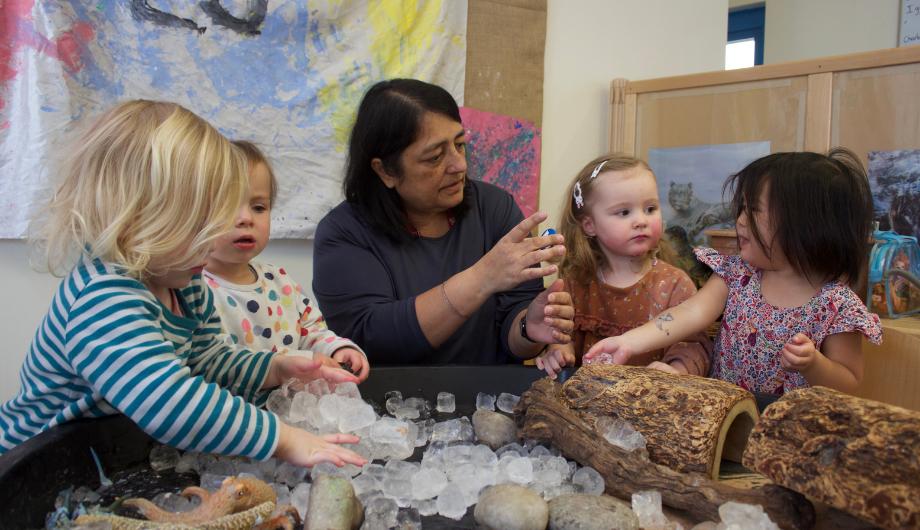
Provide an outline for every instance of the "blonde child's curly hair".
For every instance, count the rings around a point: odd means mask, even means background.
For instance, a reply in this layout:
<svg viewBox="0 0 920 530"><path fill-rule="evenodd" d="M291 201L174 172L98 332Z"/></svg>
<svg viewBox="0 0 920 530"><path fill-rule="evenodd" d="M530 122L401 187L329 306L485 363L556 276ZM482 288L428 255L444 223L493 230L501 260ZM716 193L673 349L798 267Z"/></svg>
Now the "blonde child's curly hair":
<svg viewBox="0 0 920 530"><path fill-rule="evenodd" d="M605 259L596 239L586 235L582 227L582 221L588 214L596 179L600 173L610 171L623 171L638 167L645 169L654 175L649 166L642 160L625 154L614 153L603 155L586 164L578 173L568 187L560 217L560 230L565 239L566 254L560 266L560 277L582 283L587 283L596 278L598 265ZM672 252L662 239L657 248L652 250L650 255L660 257L666 261L672 261Z"/></svg>
<svg viewBox="0 0 920 530"><path fill-rule="evenodd" d="M148 266L153 257L164 270L190 268L204 261L213 241L228 230L248 188L247 164L243 154L206 121L179 105L167 102L136 100L122 103L105 113L80 134L63 163L62 178L49 204L47 218L34 242L44 250L48 271L62 275L79 253L120 265L127 274L142 281L153 275Z"/></svg>

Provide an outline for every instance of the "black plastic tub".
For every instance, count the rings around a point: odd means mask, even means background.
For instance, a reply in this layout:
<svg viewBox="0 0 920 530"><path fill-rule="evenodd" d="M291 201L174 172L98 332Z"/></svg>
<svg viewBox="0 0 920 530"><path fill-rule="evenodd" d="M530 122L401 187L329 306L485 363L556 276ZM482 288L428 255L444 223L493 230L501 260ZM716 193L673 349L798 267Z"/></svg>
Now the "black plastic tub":
<svg viewBox="0 0 920 530"><path fill-rule="evenodd" d="M148 453L156 442L123 415L100 419L75 421L49 430L19 446L0 457L0 526L4 529L44 528L46 514L54 510L54 502L59 492L69 487L86 486L93 489L100 487L100 476L89 449L95 450L106 474L116 479L116 483L106 500L115 495L135 495L150 496L165 489L197 483L194 476L163 476L147 470ZM370 378L359 387L364 398L382 405L385 392L399 389L405 397L420 396L434 403L438 392L450 392L456 396L457 413L465 415L474 412L476 393L483 392L495 395L504 392L519 395L544 374L534 367L514 366L440 366L436 367L374 367ZM470 509L460 522L436 516L423 518L424 528L475 528ZM129 490L119 489L123 481L141 472L145 475L144 485Z"/></svg>

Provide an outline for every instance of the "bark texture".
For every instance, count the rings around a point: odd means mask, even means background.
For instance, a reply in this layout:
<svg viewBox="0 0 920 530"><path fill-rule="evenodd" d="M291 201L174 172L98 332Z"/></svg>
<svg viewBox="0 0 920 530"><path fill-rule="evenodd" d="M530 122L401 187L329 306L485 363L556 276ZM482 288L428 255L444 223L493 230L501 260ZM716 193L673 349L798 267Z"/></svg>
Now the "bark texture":
<svg viewBox="0 0 920 530"><path fill-rule="evenodd" d="M668 390L681 398L662 400L656 396L661 392L651 381L656 379L655 374L649 375L641 385L624 382L632 371L651 371L632 367L616 366L585 366L563 385L545 378L536 382L523 395L515 410L520 437L550 442L562 451L567 457L597 470L605 479L606 493L628 500L634 492L652 489L660 491L665 505L685 511L698 521L719 520L718 507L725 502L732 501L761 505L775 523L785 529L806 529L814 526L815 516L813 505L801 495L775 484L750 489L736 488L713 480L703 473L683 473L649 460L649 453L643 450L627 451L608 442L595 428L598 419L613 412L613 403L619 403L624 409L616 414L629 421L632 416L623 416L624 411L634 407L645 411L645 415L657 416L663 433L668 425L677 440L690 409L674 404L686 399L687 391ZM659 386L675 386L674 379L681 380L689 378L671 376L660 381ZM650 399L673 407L649 408ZM663 434L658 440L662 446L670 442ZM680 442L680 447L692 447L694 443ZM629 392L639 392L630 397Z"/></svg>
<svg viewBox="0 0 920 530"><path fill-rule="evenodd" d="M851 396L823 387L813 387L788 393L767 408L752 434L743 459L744 465L764 474L777 483L885 528L920 528L920 413L894 406Z"/></svg>
<svg viewBox="0 0 920 530"><path fill-rule="evenodd" d="M722 457L740 463L747 438L758 416L755 400L749 392L735 385L709 378L689 376L678 376L640 367L612 365L588 365L577 371L563 386L563 395L569 408L594 418L613 417L627 421L646 438L650 460L678 471L704 473L717 480Z"/></svg>

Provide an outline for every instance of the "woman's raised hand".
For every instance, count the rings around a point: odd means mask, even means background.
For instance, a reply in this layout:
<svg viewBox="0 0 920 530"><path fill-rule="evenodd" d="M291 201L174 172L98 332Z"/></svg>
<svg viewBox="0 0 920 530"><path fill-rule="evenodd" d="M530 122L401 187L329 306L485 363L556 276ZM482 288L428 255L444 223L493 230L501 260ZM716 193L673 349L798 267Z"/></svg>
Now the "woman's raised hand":
<svg viewBox="0 0 920 530"><path fill-rule="evenodd" d="M535 237L531 237L531 232L548 216L542 212L537 212L522 221L503 237L498 242L476 265L483 285L489 293L494 293L509 290L528 280L544 277L556 273L558 269L556 265L542 265L541 262L555 260L565 255L564 239L562 235L557 234Z"/></svg>

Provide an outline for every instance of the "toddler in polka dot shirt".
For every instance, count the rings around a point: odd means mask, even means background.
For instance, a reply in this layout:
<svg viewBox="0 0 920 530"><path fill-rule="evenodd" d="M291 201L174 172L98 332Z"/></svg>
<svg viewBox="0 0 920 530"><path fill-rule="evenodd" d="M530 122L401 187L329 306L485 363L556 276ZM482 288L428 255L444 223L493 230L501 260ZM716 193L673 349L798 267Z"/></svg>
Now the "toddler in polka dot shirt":
<svg viewBox="0 0 920 530"><path fill-rule="evenodd" d="M357 345L329 330L319 309L304 293L301 287L283 268L251 261L265 248L269 238L271 207L276 191L275 179L265 155L253 143L236 140L235 145L245 153L250 165L250 194L237 214L232 231L217 240L203 273L211 290L224 327L231 341L249 348L312 356L320 355L323 362L333 366L346 363L361 381L366 380L370 368L367 358Z"/></svg>

